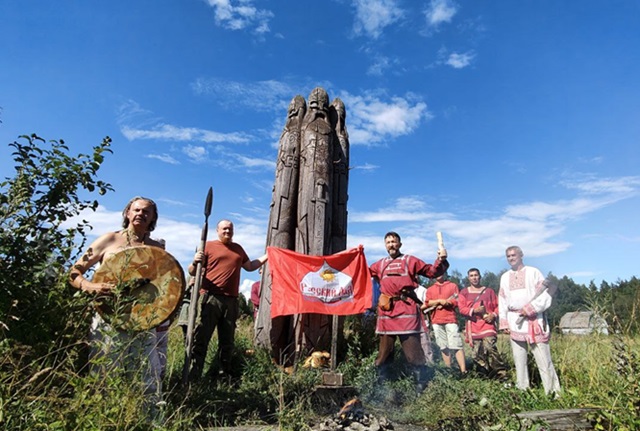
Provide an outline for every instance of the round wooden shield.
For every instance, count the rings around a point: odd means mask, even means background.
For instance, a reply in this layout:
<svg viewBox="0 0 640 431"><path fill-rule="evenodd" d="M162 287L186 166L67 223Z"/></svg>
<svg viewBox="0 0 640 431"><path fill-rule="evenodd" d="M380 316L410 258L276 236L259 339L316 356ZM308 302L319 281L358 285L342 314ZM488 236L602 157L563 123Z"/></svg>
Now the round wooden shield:
<svg viewBox="0 0 640 431"><path fill-rule="evenodd" d="M95 302L98 311L105 320L117 328L136 331L141 331L154 328L169 318L181 304L186 284L183 270L175 258L161 248L142 246L121 250L104 260L93 276L92 282L112 284L116 286L110 295L100 295Z"/></svg>

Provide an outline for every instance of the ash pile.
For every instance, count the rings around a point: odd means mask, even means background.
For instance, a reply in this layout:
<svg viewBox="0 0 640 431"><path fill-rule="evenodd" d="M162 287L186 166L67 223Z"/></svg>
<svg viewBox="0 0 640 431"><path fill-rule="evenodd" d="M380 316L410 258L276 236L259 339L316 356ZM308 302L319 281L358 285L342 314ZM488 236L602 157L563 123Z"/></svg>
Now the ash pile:
<svg viewBox="0 0 640 431"><path fill-rule="evenodd" d="M314 431L338 431L342 430L349 431L376 431L395 430L392 424L386 417L377 417L371 414L367 414L364 410L362 403L359 399L355 398L346 403L337 414L324 420L311 429Z"/></svg>

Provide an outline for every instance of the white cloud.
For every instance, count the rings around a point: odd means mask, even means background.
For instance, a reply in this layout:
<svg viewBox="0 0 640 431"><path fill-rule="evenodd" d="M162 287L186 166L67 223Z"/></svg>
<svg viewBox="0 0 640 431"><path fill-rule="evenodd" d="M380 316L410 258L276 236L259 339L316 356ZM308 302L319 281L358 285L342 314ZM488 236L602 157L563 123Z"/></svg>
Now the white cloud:
<svg viewBox="0 0 640 431"><path fill-rule="evenodd" d="M570 189L574 189L586 194L592 195L595 194L622 194L635 193L640 185L640 177L636 176L629 176L617 178L592 178L589 176L583 176L583 178L575 179L577 178L563 180L561 184Z"/></svg>
<svg viewBox="0 0 640 431"><path fill-rule="evenodd" d="M161 154L150 154L146 156L145 157L159 160L165 163L177 165L181 163L171 156L165 153Z"/></svg>
<svg viewBox="0 0 640 431"><path fill-rule="evenodd" d="M156 124L144 128L127 125L121 125L121 132L129 140L151 140L184 142L186 144L178 149L183 154L193 163L201 164L206 163L228 170L236 171L243 168L251 170L275 170L275 161L271 158L257 157L242 153L230 151L223 144L244 144L256 139L245 132L222 133L194 127L181 127L157 121ZM259 93L258 89L270 88L265 93L279 94L281 90L273 90L280 86L273 80L272 85L262 86L253 86L252 90L242 92L240 84L229 86L232 92L243 93L248 100L257 100L249 96ZM131 112L133 115L121 115L123 120L130 120L135 116L148 116L151 112L142 110L136 102L130 101L120 106L120 112ZM150 154L144 157L160 160L166 163L177 164L181 163L168 153L161 154ZM286 113L286 104L282 102L283 110ZM198 145L198 143L219 145Z"/></svg>
<svg viewBox="0 0 640 431"><path fill-rule="evenodd" d="M396 63L396 61L391 61L387 56L378 55L373 61L367 70L367 75L379 76L383 76L384 72L386 72L392 65Z"/></svg>
<svg viewBox="0 0 640 431"><path fill-rule="evenodd" d="M611 203L608 199L583 199L577 198L575 199L558 201L550 203L544 202L530 202L506 207L505 213L508 217L535 220L561 221L575 218L603 207Z"/></svg>
<svg viewBox="0 0 640 431"><path fill-rule="evenodd" d="M375 223L385 225L387 230L396 230L402 235L407 232L408 240L402 239L407 253L415 253L420 256L431 256L436 246L435 232L440 231L445 234L445 244L451 253L453 249L457 259L501 258L505 248L515 243L526 249L527 256L534 257L552 255L569 249L573 244L562 239L565 229L572 223L587 215L625 199L635 196L640 188L640 177L622 177L621 178L593 179L580 183L572 183L570 189L589 192L598 191L598 196L578 197L548 202L535 201L506 206L498 214L477 218L455 216L449 213L430 212L423 198L412 196L397 199L392 205L367 212L351 210L349 214L349 225ZM367 243L381 255L385 254L380 235L372 236L362 235L349 239L350 246Z"/></svg>
<svg viewBox="0 0 640 431"><path fill-rule="evenodd" d="M459 69L466 67L470 65L475 56L474 52L468 52L464 53L451 53L447 59L446 64L454 68Z"/></svg>
<svg viewBox="0 0 640 431"><path fill-rule="evenodd" d="M340 96L348 108L349 121L348 125L351 145L373 145L378 144L386 140L411 133L422 122L432 118L432 114L428 111L426 103L419 101L414 101L412 97L393 97L389 100L385 101L374 95L357 96L346 94Z"/></svg>
<svg viewBox="0 0 640 431"><path fill-rule="evenodd" d="M356 212L350 213L349 220L355 222L362 222L366 223L379 222L397 222L420 221L429 220L431 217L429 213L412 212L407 212L387 209L364 213Z"/></svg>
<svg viewBox="0 0 640 431"><path fill-rule="evenodd" d="M234 226L234 240L243 246L243 247L252 260L261 256L265 253L266 239L266 232L268 221L268 214L263 218L258 218L246 217L236 213L232 219Z"/></svg>
<svg viewBox="0 0 640 431"><path fill-rule="evenodd" d="M208 161L216 165L232 171L237 171L238 169L259 170L275 171L275 160L271 158L258 157L246 155L248 153L240 153L231 151L224 147L219 145L212 150L216 153L216 158L210 157Z"/></svg>
<svg viewBox="0 0 640 431"><path fill-rule="evenodd" d="M269 32L269 21L274 15L271 11L264 9L258 9L253 4L254 0L207 0L207 3L215 10L215 22L224 28L232 30L242 30L248 28L253 28L255 33L261 34Z"/></svg>
<svg viewBox="0 0 640 431"><path fill-rule="evenodd" d="M159 203L161 202L170 206L185 207L187 207L191 205L183 201L174 200L165 198L160 198L155 200L158 204Z"/></svg>
<svg viewBox="0 0 640 431"><path fill-rule="evenodd" d="M191 87L195 94L212 97L218 103L229 108L235 109L240 106L256 111L260 111L267 112L272 111L285 112L291 99L295 96L297 90L289 84L274 80L268 80L249 83L245 83L215 78L200 78L191 83Z"/></svg>
<svg viewBox="0 0 640 431"><path fill-rule="evenodd" d="M96 211L86 209L79 214L77 218L68 219L62 226L65 227L70 227L82 220L89 220L93 229L87 233L88 237L94 239L98 236L108 232L120 229L122 221L122 210L118 211L108 211L105 206L99 205L96 209Z"/></svg>
<svg viewBox="0 0 640 431"><path fill-rule="evenodd" d="M371 172L375 171L380 168L380 166L371 164L370 163L366 163L362 165L360 165L350 166L350 169L357 170L362 170L367 172Z"/></svg>
<svg viewBox="0 0 640 431"><path fill-rule="evenodd" d="M200 163L205 162L208 158L208 153L207 149L201 146L187 145L181 150L192 162L196 163Z"/></svg>
<svg viewBox="0 0 640 431"><path fill-rule="evenodd" d="M449 23L457 12L457 6L452 0L431 0L425 12L425 14L428 26L432 28L436 28L443 23Z"/></svg>
<svg viewBox="0 0 640 431"><path fill-rule="evenodd" d="M257 158L249 157L239 154L235 154L234 156L240 163L243 167L252 168L262 168L273 171L275 170L276 165L275 161L271 159Z"/></svg>
<svg viewBox="0 0 640 431"><path fill-rule="evenodd" d="M246 299L249 300L251 296L251 288L253 284L255 281L259 281L260 277L258 272L257 271L253 273L249 276L255 278L253 279L246 279L242 280L242 281L239 288L239 293L240 293L245 296Z"/></svg>
<svg viewBox="0 0 640 431"><path fill-rule="evenodd" d="M398 4L397 0L353 0L353 5L356 9L356 13L354 27L354 32L359 35L363 33L375 39L379 37L383 32L384 28L394 23L403 17L404 13Z"/></svg>
<svg viewBox="0 0 640 431"><path fill-rule="evenodd" d="M166 124L159 124L150 129L139 129L128 126L121 127L121 132L127 139L131 141L139 139L151 139L171 141L196 141L208 143L218 143L222 142L231 143L245 143L250 142L251 138L247 134L238 132L234 133L223 133L190 127L182 127Z"/></svg>
<svg viewBox="0 0 640 431"><path fill-rule="evenodd" d="M152 112L144 109L134 100L128 99L118 105L116 111L117 120L119 124L128 123L135 121L149 121L149 119L153 114Z"/></svg>
<svg viewBox="0 0 640 431"><path fill-rule="evenodd" d="M196 249L199 245L202 229L202 225L180 221L171 218L165 217L160 214L157 227L151 235L154 238L163 238L166 242L166 250L174 256L183 266L185 270L192 260Z"/></svg>
<svg viewBox="0 0 640 431"><path fill-rule="evenodd" d="M412 95L398 96L385 99L373 93L362 96L345 93L339 95L348 108L348 126L351 145L375 145L394 138L411 133L421 122L433 118L426 104ZM283 116L293 96L300 91L287 84L272 80L246 84L234 81L227 81L214 78L208 79L200 78L191 85L196 94L214 96L217 101L225 100L230 106L240 106L257 111L277 111L277 118L274 122L274 128L268 132L276 138L280 135L283 125ZM318 85L329 89L330 83L320 83L313 86ZM302 87L312 87L306 84Z"/></svg>
<svg viewBox="0 0 640 431"><path fill-rule="evenodd" d="M412 196L398 197L391 206L378 208L376 211L368 212L349 211L349 221L360 223L385 222L407 222L422 221L434 219L441 219L448 216L444 213L437 213L425 211L426 205L423 199Z"/></svg>

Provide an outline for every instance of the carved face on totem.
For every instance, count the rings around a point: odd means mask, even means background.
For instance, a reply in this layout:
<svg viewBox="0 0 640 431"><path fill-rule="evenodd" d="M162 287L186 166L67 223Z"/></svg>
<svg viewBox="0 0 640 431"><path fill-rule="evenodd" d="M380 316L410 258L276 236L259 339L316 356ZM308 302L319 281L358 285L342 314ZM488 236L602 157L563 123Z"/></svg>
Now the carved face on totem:
<svg viewBox="0 0 640 431"><path fill-rule="evenodd" d="M292 99L288 108L288 114L287 116L289 119L298 116L304 116L306 109L306 101L302 96L298 95Z"/></svg>
<svg viewBox="0 0 640 431"><path fill-rule="evenodd" d="M329 107L329 98L327 93L324 89L320 87L316 87L310 94L308 98L309 104L309 110L316 112L328 113Z"/></svg>

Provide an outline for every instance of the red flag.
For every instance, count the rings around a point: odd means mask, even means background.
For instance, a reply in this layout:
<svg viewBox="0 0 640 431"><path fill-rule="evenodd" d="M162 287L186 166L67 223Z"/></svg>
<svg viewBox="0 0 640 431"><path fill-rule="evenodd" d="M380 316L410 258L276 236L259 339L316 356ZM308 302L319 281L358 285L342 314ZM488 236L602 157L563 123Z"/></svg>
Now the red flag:
<svg viewBox="0 0 640 431"><path fill-rule="evenodd" d="M358 247L328 256L310 256L297 253L290 250L273 247L267 247L269 267L272 275L272 294L271 317L304 313L314 313L332 315L346 315L362 313L372 305L372 283L362 245Z"/></svg>

